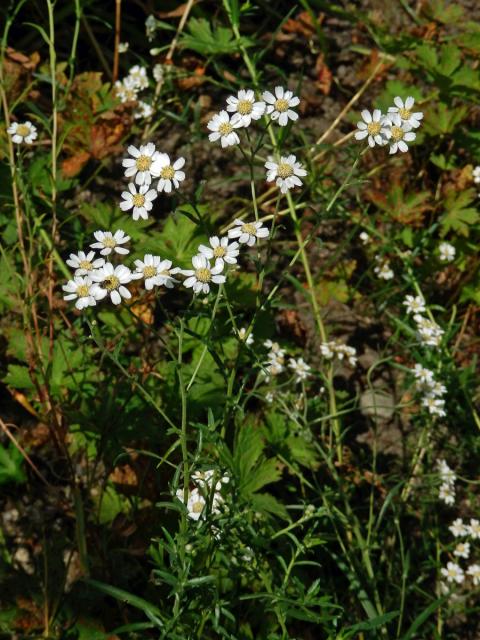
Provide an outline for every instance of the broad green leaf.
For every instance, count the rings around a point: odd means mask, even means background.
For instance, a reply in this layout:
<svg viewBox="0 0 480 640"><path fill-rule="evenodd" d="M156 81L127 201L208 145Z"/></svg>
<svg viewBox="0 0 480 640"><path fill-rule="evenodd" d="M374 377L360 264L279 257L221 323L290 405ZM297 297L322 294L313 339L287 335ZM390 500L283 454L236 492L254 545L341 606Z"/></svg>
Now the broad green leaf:
<svg viewBox="0 0 480 640"><path fill-rule="evenodd" d="M24 462L24 458L18 449L11 443L7 448L3 447L0 443L0 484L5 484L10 482L19 483L25 482L26 476L23 468Z"/></svg>

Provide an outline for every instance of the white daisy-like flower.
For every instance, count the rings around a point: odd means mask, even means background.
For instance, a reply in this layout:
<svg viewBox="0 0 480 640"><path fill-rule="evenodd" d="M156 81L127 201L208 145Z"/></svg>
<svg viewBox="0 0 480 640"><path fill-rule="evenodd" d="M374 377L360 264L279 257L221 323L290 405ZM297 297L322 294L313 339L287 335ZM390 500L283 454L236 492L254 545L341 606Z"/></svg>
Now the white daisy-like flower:
<svg viewBox="0 0 480 640"><path fill-rule="evenodd" d="M468 533L468 528L464 523L462 518L456 518L448 528L454 537L465 537Z"/></svg>
<svg viewBox="0 0 480 640"><path fill-rule="evenodd" d="M473 180L475 184L480 184L480 166L476 166L473 170L472 175L473 173Z"/></svg>
<svg viewBox="0 0 480 640"><path fill-rule="evenodd" d="M128 76L133 84L139 91L145 89L149 87L147 72L146 68L136 65L129 69Z"/></svg>
<svg viewBox="0 0 480 640"><path fill-rule="evenodd" d="M133 209L132 214L133 220L138 220L139 218L148 219L148 214L153 207L153 200L157 199L158 193L154 188L149 190L149 186L145 184L141 186L137 189L134 183L129 183L128 187L129 191L125 191L121 193L123 200L120 204L120 208L124 211L128 211L129 209Z"/></svg>
<svg viewBox="0 0 480 640"><path fill-rule="evenodd" d="M448 562L446 568L442 568L441 571L442 576L444 576L448 582L452 583L453 582L460 584L464 581L464 573L460 566L456 563Z"/></svg>
<svg viewBox="0 0 480 640"><path fill-rule="evenodd" d="M117 305L121 303L122 298L131 299L131 292L123 285L130 283L134 278L132 272L128 268L123 265L117 265L115 268L112 263L107 262L99 269L94 272L91 277L93 281L98 283L102 291L109 295L113 304Z"/></svg>
<svg viewBox="0 0 480 640"><path fill-rule="evenodd" d="M269 237L269 229L263 226L263 222L254 222L245 223L241 220L237 219L233 221L236 226L228 231L228 238L238 238L239 244L246 244L249 246L253 246L257 239Z"/></svg>
<svg viewBox="0 0 480 640"><path fill-rule="evenodd" d="M172 262L169 260L162 260L160 256L155 256L151 254L146 254L143 260L135 260L136 271L135 278L138 274L144 279L145 289L150 290L155 286L165 286L168 288L173 288L175 283L180 282L172 277L181 270L177 267L172 269Z"/></svg>
<svg viewBox="0 0 480 640"><path fill-rule="evenodd" d="M443 459L438 461L437 465L440 475L442 482L452 485L456 483L456 475L454 471L450 468L446 460Z"/></svg>
<svg viewBox="0 0 480 640"><path fill-rule="evenodd" d="M181 273L187 277L183 283L186 288L193 288L194 293L201 293L208 294L210 290L210 283L220 284L224 283L226 279L224 275L220 275L223 270L223 264L218 263L212 268L209 261L205 256L200 254L193 257L192 260L193 270L182 270Z"/></svg>
<svg viewBox="0 0 480 640"><path fill-rule="evenodd" d="M404 153L408 151L408 143L412 142L416 138L416 134L412 130L412 126L402 120L398 113L391 113L384 119L384 125L387 130L387 135L390 146L389 154L393 154L399 151Z"/></svg>
<svg viewBox="0 0 480 640"><path fill-rule="evenodd" d="M139 185L147 184L148 186L151 182L152 176L150 171L153 164L160 154L155 150L155 146L152 142L142 145L138 149L134 146L130 145L127 150L132 157L123 159L122 166L125 167L125 177L131 177L135 176L135 183Z"/></svg>
<svg viewBox="0 0 480 640"><path fill-rule="evenodd" d="M179 188L179 183L185 179L185 173L181 170L185 163L185 159L182 157L178 158L172 165L169 156L164 153L160 153L152 165L151 170L152 177L159 178L157 188L159 192L164 191L169 194L172 190L172 183L176 190Z"/></svg>
<svg viewBox="0 0 480 640"><path fill-rule="evenodd" d="M439 499L443 501L447 505L451 506L455 504L455 488L449 484L445 483L440 486L439 493Z"/></svg>
<svg viewBox="0 0 480 640"><path fill-rule="evenodd" d="M242 341L248 346L252 345L254 341L254 336L252 332L250 332L247 336L247 329L243 327L239 329L238 334L238 338Z"/></svg>
<svg viewBox="0 0 480 640"><path fill-rule="evenodd" d="M32 144L37 137L37 129L30 121L26 121L23 123L14 122L8 127L7 131L10 135L14 143L19 144L23 143L28 144Z"/></svg>
<svg viewBox="0 0 480 640"><path fill-rule="evenodd" d="M102 231L98 230L93 234L97 242L91 244L90 247L94 249L99 249L101 255L109 255L113 252L124 255L128 254L129 250L121 246L130 240L130 236L126 235L123 230L118 230L113 234L109 231Z"/></svg>
<svg viewBox="0 0 480 640"><path fill-rule="evenodd" d="M121 54L125 53L128 51L129 47L129 42L120 42L118 46L118 53Z"/></svg>
<svg viewBox="0 0 480 640"><path fill-rule="evenodd" d="M208 122L207 127L212 133L209 134L209 140L213 142L220 140L222 148L234 145L239 144L240 140L235 130L236 129L242 126L241 122L237 114L234 114L231 119L229 115L224 109L219 113L214 115L212 119Z"/></svg>
<svg viewBox="0 0 480 640"><path fill-rule="evenodd" d="M66 264L75 270L73 275L80 276L89 275L93 270L101 267L105 262L104 258L100 258L94 259L95 255L95 251L91 251L87 254L80 250L77 254L70 254L69 259L66 260Z"/></svg>
<svg viewBox="0 0 480 640"><path fill-rule="evenodd" d="M428 395L422 399L422 406L427 409L431 415L436 415L440 417L446 416L445 405L445 400Z"/></svg>
<svg viewBox="0 0 480 640"><path fill-rule="evenodd" d="M143 101L139 101L138 106L134 113L134 118L139 119L150 118L153 114L153 107L149 104Z"/></svg>
<svg viewBox="0 0 480 640"><path fill-rule="evenodd" d="M328 360L332 360L335 356L340 361L347 360L351 367L356 366L357 361L356 350L355 348L340 342L334 340L332 341L320 343L320 350L323 357Z"/></svg>
<svg viewBox="0 0 480 640"><path fill-rule="evenodd" d="M198 521L202 515L205 509L207 503L206 500L201 493L198 488L194 488L193 490L189 491L188 496L187 506L188 517L196 521ZM184 493L183 489L178 489L176 493L176 496L182 503L184 499Z"/></svg>
<svg viewBox="0 0 480 640"><path fill-rule="evenodd" d="M475 586L479 586L480 584L480 565L478 564L473 564L468 567L466 574L467 573L472 579L473 585Z"/></svg>
<svg viewBox="0 0 480 640"><path fill-rule="evenodd" d="M385 117L379 109L375 109L372 113L368 110L364 109L361 113L362 120L357 123L357 130L354 137L358 140L366 138L370 147L374 147L376 145L382 146L386 144L388 133L388 128L384 126L384 121Z"/></svg>
<svg viewBox="0 0 480 640"><path fill-rule="evenodd" d="M134 101L137 101L138 88L132 79L127 76L121 81L116 81L114 85L116 95L120 100L123 103Z"/></svg>
<svg viewBox="0 0 480 640"><path fill-rule="evenodd" d="M95 306L97 301L103 299L106 294L99 286L98 284L93 282L90 276L75 276L73 280L68 281L68 283L61 288L68 294L63 296L65 300L72 300L76 299L75 306L77 309L81 310L89 306Z"/></svg>
<svg viewBox="0 0 480 640"><path fill-rule="evenodd" d="M157 63L153 68L153 77L157 83L162 82L165 74L164 69L164 65L160 63Z"/></svg>
<svg viewBox="0 0 480 640"><path fill-rule="evenodd" d="M296 381L297 383L301 382L306 379L310 375L311 367L301 358L296 359L291 357L288 362L288 366L292 369L296 377Z"/></svg>
<svg viewBox="0 0 480 640"><path fill-rule="evenodd" d="M265 102L259 101L255 101L255 94L253 90L243 90L243 89L238 92L237 96L231 96L227 98L227 111L233 113L237 113L239 117L238 120L241 124L242 127L248 127L252 120L259 120L265 112L266 106Z"/></svg>
<svg viewBox="0 0 480 640"><path fill-rule="evenodd" d="M468 527L468 534L474 539L480 539L480 521L477 519L470 519L470 524L466 527Z"/></svg>
<svg viewBox="0 0 480 640"><path fill-rule="evenodd" d="M363 245L365 245L369 243L370 241L370 237L368 233L364 231L362 231L359 235L359 237Z"/></svg>
<svg viewBox="0 0 480 640"><path fill-rule="evenodd" d="M239 253L239 245L236 241L229 244L229 238L226 236L221 238L214 236L209 238L210 246L200 245L198 249L199 253L203 255L210 260L214 259L223 265L224 262L231 264L236 264Z"/></svg>
<svg viewBox="0 0 480 640"><path fill-rule="evenodd" d="M455 548L453 552L453 555L460 558L468 559L470 555L470 543L466 542L462 543L458 543Z"/></svg>
<svg viewBox="0 0 480 640"><path fill-rule="evenodd" d="M421 364L417 363L412 370L417 381L423 384L428 384L433 383L434 379L434 373L430 370L422 366Z"/></svg>
<svg viewBox="0 0 480 640"><path fill-rule="evenodd" d="M285 126L288 124L288 120L296 121L300 116L292 109L300 104L300 99L289 90L285 90L283 87L277 86L274 90L274 96L270 91L265 91L262 96L264 101L267 103L266 112L273 121L278 121L280 126Z"/></svg>
<svg viewBox="0 0 480 640"><path fill-rule="evenodd" d="M377 260L377 264L374 268L374 272L378 278L383 279L387 281L393 279L395 274L391 268L390 263L388 259L377 256L375 258L376 262Z"/></svg>
<svg viewBox="0 0 480 640"><path fill-rule="evenodd" d="M220 477L215 469L198 470L194 472L191 477L192 482L201 490L204 492L211 491L214 487L216 492L219 492L222 488L224 484L229 484L230 480L230 475L225 475ZM215 487L214 484L214 479L215 481Z"/></svg>
<svg viewBox="0 0 480 640"><path fill-rule="evenodd" d="M426 311L425 302L424 298L420 296L407 295L404 300L402 304L406 306L406 310L407 314L412 314L410 313L418 314L422 313Z"/></svg>
<svg viewBox="0 0 480 640"><path fill-rule="evenodd" d="M288 155L290 156L280 158L280 162L275 162L271 155L265 165L267 170L267 174L266 178L267 182L271 182L275 180L276 184L280 189L282 193L286 193L290 189L303 184L300 178L307 176L307 171L302 168L302 164L296 161L295 155Z"/></svg>
<svg viewBox="0 0 480 640"><path fill-rule="evenodd" d="M415 102L414 98L410 96L404 101L398 96L394 98L394 106L389 108L387 113L398 113L402 121L414 128L418 128L420 125L423 118L423 112L412 112L413 107Z"/></svg>
<svg viewBox="0 0 480 640"><path fill-rule="evenodd" d="M424 317L419 314L415 314L413 318L417 325L418 335L421 340L425 345L432 346L437 346L440 344L444 331L436 322Z"/></svg>
<svg viewBox="0 0 480 640"><path fill-rule="evenodd" d="M439 246L439 259L443 262L451 262L455 259L456 251L455 247L449 243L443 241Z"/></svg>

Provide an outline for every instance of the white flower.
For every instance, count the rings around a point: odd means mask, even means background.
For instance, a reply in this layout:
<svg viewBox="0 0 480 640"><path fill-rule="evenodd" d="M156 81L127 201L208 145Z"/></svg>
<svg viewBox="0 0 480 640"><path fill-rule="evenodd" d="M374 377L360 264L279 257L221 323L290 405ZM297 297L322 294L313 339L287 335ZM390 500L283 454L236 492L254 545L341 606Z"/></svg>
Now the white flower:
<svg viewBox="0 0 480 640"><path fill-rule="evenodd" d="M144 184L137 189L134 183L129 183L128 187L129 191L124 191L121 195L124 200L119 204L123 212L133 208L132 215L134 221L138 220L139 218L148 219L148 213L153 207L152 202L158 195L155 189L149 189L148 185Z"/></svg>
<svg viewBox="0 0 480 640"><path fill-rule="evenodd" d="M439 247L439 259L443 262L450 262L454 260L456 254L456 250L454 246L446 242L442 242Z"/></svg>
<svg viewBox="0 0 480 640"><path fill-rule="evenodd" d="M250 124L252 119L257 120L264 114L266 106L265 102L255 101L255 95L253 90L243 90L243 89L238 92L237 96L231 96L227 98L227 111L229 112L238 114L238 120L242 127L248 127Z"/></svg>
<svg viewBox="0 0 480 640"><path fill-rule="evenodd" d="M150 41L152 40L156 32L157 28L157 22L155 16L151 13L147 18L145 22L145 27L147 39Z"/></svg>
<svg viewBox="0 0 480 640"><path fill-rule="evenodd" d="M178 158L172 165L169 156L164 153L160 153L151 167L151 173L153 177L160 178L157 187L159 192L164 191L169 194L172 190L172 183L177 190L179 187L179 183L185 179L185 173L181 169L185 163L185 159L182 157Z"/></svg>
<svg viewBox="0 0 480 640"><path fill-rule="evenodd" d="M91 251L86 255L83 251L79 251L78 254L70 254L69 258L65 263L75 270L74 275L76 276L89 275L93 270L102 266L106 261L102 258L94 259L95 252Z"/></svg>
<svg viewBox="0 0 480 640"><path fill-rule="evenodd" d="M188 517L196 521L201 517L204 511L206 505L206 501L198 489L196 488L188 492L188 499L186 507L187 507ZM177 489L176 495L179 500L183 502L184 498L184 493L183 489Z"/></svg>
<svg viewBox="0 0 480 640"><path fill-rule="evenodd" d="M443 459L439 460L437 464L442 482L448 484L453 485L456 481L456 475L453 470L449 467L448 463Z"/></svg>
<svg viewBox="0 0 480 640"><path fill-rule="evenodd" d="M138 101L138 107L134 113L134 119L150 118L153 114L153 107L149 104L143 101Z"/></svg>
<svg viewBox="0 0 480 640"><path fill-rule="evenodd" d="M436 415L442 417L446 416L446 413L444 409L445 403L444 399L437 398L433 396L427 395L422 400L422 406L428 410L431 415Z"/></svg>
<svg viewBox="0 0 480 640"><path fill-rule="evenodd" d="M374 268L374 272L378 278L382 279L387 280L393 279L395 274L391 268L390 263L388 259L383 259L377 255L375 258L376 262L377 260L377 264Z"/></svg>
<svg viewBox="0 0 480 640"><path fill-rule="evenodd" d="M274 396L272 392L267 392L267 394L265 396L265 400L268 404L272 404L274 400Z"/></svg>
<svg viewBox="0 0 480 640"><path fill-rule="evenodd" d="M463 518L456 518L449 527L450 531L454 537L463 537L468 534L468 530L467 526L463 522Z"/></svg>
<svg viewBox="0 0 480 640"><path fill-rule="evenodd" d="M116 81L114 86L116 94L122 103L124 103L138 100L137 99L138 90L133 80L127 76L121 81Z"/></svg>
<svg viewBox="0 0 480 640"><path fill-rule="evenodd" d="M434 379L434 375L432 371L428 369L423 367L422 365L417 363L414 367L413 370L414 375L417 381L424 384L428 384L433 383Z"/></svg>
<svg viewBox="0 0 480 640"><path fill-rule="evenodd" d="M118 53L121 54L125 53L128 51L129 47L129 42L120 42L118 46Z"/></svg>
<svg viewBox="0 0 480 640"><path fill-rule="evenodd" d="M480 539L480 523L478 519L470 519L470 523L467 527L468 529L468 534L474 539Z"/></svg>
<svg viewBox="0 0 480 640"><path fill-rule="evenodd" d="M226 278L221 273L223 269L223 264L216 263L214 267L212 268L207 258L203 255L197 255L192 258L192 264L195 270L182 270L181 273L187 277L183 283L186 288L193 288L194 293L201 293L208 294L210 290L210 283L221 284L225 282Z"/></svg>
<svg viewBox="0 0 480 640"><path fill-rule="evenodd" d="M470 544L467 542L463 543L458 543L455 548L453 552L454 556L463 558L467 559L469 557L470 553Z"/></svg>
<svg viewBox="0 0 480 640"><path fill-rule="evenodd" d="M393 99L396 106L388 108L388 113L398 113L402 121L414 128L418 128L420 125L423 118L423 112L411 112L415 102L414 98L410 96L406 98L405 102L398 96Z"/></svg>
<svg viewBox="0 0 480 640"><path fill-rule="evenodd" d="M429 346L438 346L444 333L443 329L435 322L416 313L413 318L416 323L419 337L423 343Z"/></svg>
<svg viewBox="0 0 480 640"><path fill-rule="evenodd" d="M204 492L213 490L214 482L215 479L215 491L218 492L222 489L223 485L230 483L230 478L227 474L219 478L215 469L206 469L208 470L194 472L191 477L192 481L198 488Z"/></svg>
<svg viewBox="0 0 480 640"><path fill-rule="evenodd" d="M359 237L363 245L365 245L369 243L370 241L370 237L368 233L364 231L359 234Z"/></svg>
<svg viewBox="0 0 480 640"><path fill-rule="evenodd" d="M270 155L265 165L267 170L267 174L266 178L267 182L271 182L275 180L276 184L280 189L282 193L285 193L296 186L302 186L302 182L299 178L307 175L307 171L302 168L302 164L296 161L296 157L293 155L288 155L290 156L280 158L280 162L276 163Z"/></svg>
<svg viewBox="0 0 480 640"><path fill-rule="evenodd" d="M273 341L269 339L266 339L263 344L266 348L270 350L269 358L270 357L275 356L279 358L283 358L285 354L285 349L281 348L279 344L279 343Z"/></svg>
<svg viewBox="0 0 480 640"><path fill-rule="evenodd" d="M81 310L89 306L95 306L97 301L105 297L106 293L102 291L96 283L92 282L92 279L88 276L75 276L73 280L69 280L67 284L62 286L62 289L68 294L63 296L65 300L71 300L76 299L75 306L77 309Z"/></svg>
<svg viewBox="0 0 480 640"><path fill-rule="evenodd" d="M454 505L455 501L455 488L450 485L445 483L440 486L439 493L439 499L443 501L446 505Z"/></svg>
<svg viewBox="0 0 480 640"><path fill-rule="evenodd" d="M425 302L424 298L420 296L407 295L403 303L406 307L407 314L413 313L418 314L422 313L426 311Z"/></svg>
<svg viewBox="0 0 480 640"><path fill-rule="evenodd" d="M141 145L139 149L132 145L129 146L127 150L132 157L123 159L122 166L126 168L125 173L125 177L130 177L135 176L135 183L139 185L145 184L148 185L151 183L151 167L160 154L155 150L155 146L152 142L145 145Z"/></svg>
<svg viewBox="0 0 480 640"><path fill-rule="evenodd" d="M126 235L123 230L118 230L113 234L109 231L101 231L99 230L94 232L94 236L97 242L90 245L92 249L99 249L101 255L109 255L113 252L124 255L128 254L130 250L118 245L122 245L130 240L130 236Z"/></svg>
<svg viewBox="0 0 480 640"><path fill-rule="evenodd" d="M236 264L239 253L239 245L236 241L229 244L229 238L227 237L218 238L216 235L209 238L210 247L201 244L198 249L200 253L210 260L214 259L223 265L225 262L229 264Z"/></svg>
<svg viewBox="0 0 480 640"><path fill-rule="evenodd" d="M411 130L413 128L409 124L403 121L398 113L391 113L384 119L384 125L387 130L387 135L390 146L390 154L394 154L398 151L404 152L408 151L408 143L414 141L417 135Z"/></svg>
<svg viewBox="0 0 480 640"><path fill-rule="evenodd" d="M147 72L146 68L136 65L130 69L127 77L131 80L132 85L139 90L142 90L148 88L148 79Z"/></svg>
<svg viewBox="0 0 480 640"><path fill-rule="evenodd" d="M26 121L23 123L14 122L8 127L7 132L11 135L13 143L19 144L24 143L28 144L32 144L37 137L37 129L30 121Z"/></svg>
<svg viewBox="0 0 480 640"><path fill-rule="evenodd" d="M100 289L110 296L112 303L116 305L121 303L122 298L131 299L131 294L124 285L130 283L133 278L131 271L123 265L119 265L115 267L110 263L106 263L103 266L92 274L92 280L99 283Z"/></svg>
<svg viewBox="0 0 480 640"><path fill-rule="evenodd" d="M386 144L388 135L388 128L384 126L384 117L379 109L375 109L371 114L369 110L364 109L361 113L362 121L357 122L357 130L354 137L358 140L362 140L368 136L367 141L370 147L374 147L376 145L382 146Z"/></svg>
<svg viewBox="0 0 480 640"><path fill-rule="evenodd" d="M473 564L468 567L468 568L466 573L470 576L472 577L472 581L474 586L479 586L480 584L480 565L478 564Z"/></svg>
<svg viewBox="0 0 480 640"><path fill-rule="evenodd" d="M288 366L292 369L295 374L296 378L296 382L298 383L306 379L310 374L311 367L301 358L296 359L291 357L288 362Z"/></svg>
<svg viewBox="0 0 480 640"><path fill-rule="evenodd" d="M284 364L284 360L283 355L279 355L271 352L269 355L269 359L263 364L264 370L262 372L265 377L265 380L268 382L272 376L274 377L279 375L285 370Z"/></svg>
<svg viewBox="0 0 480 640"><path fill-rule="evenodd" d="M355 366L357 362L356 352L355 348L336 341L331 341L327 342L320 343L320 350L324 358L331 361L335 356L338 360L343 361L345 357L351 366Z"/></svg>
<svg viewBox="0 0 480 640"><path fill-rule="evenodd" d="M461 584L464 580L464 572L458 564L452 562L448 562L446 568L441 568L441 574L446 578L447 582L455 582Z"/></svg>
<svg viewBox="0 0 480 640"><path fill-rule="evenodd" d="M437 381L436 381L432 383L432 384L427 390L427 395L430 395L434 397L443 396L447 391L446 386Z"/></svg>
<svg viewBox="0 0 480 640"><path fill-rule="evenodd" d="M172 269L172 262L169 260L163 260L158 256L154 256L151 254L145 254L143 261L135 259L136 273L132 275L136 278L143 277L145 282L145 289L150 290L155 286L165 286L168 288L173 288L175 283L180 282L171 276L181 271L178 267Z"/></svg>
<svg viewBox="0 0 480 640"><path fill-rule="evenodd" d="M208 122L207 127L212 133L209 134L209 140L212 142L220 140L222 148L238 144L240 143L240 139L234 129L238 128L242 126L240 121L236 113L231 119L227 111L222 110L220 113L214 115L212 119Z"/></svg>
<svg viewBox="0 0 480 640"><path fill-rule="evenodd" d="M153 76L155 80L157 83L163 80L164 76L164 67L162 64L158 63L154 66L153 71Z"/></svg>
<svg viewBox="0 0 480 640"><path fill-rule="evenodd" d="M268 91L265 91L262 96L264 100L267 104L266 109L266 113L270 116L273 121L277 121L277 119L280 126L285 126L288 124L288 120L296 121L298 118L298 114L291 109L299 105L300 99L294 95L292 91L283 89L285 88L278 86L274 89L275 95Z"/></svg>
<svg viewBox="0 0 480 640"><path fill-rule="evenodd" d="M245 344L249 346L253 344L254 340L254 337L252 332L250 332L247 337L247 329L245 328L241 328L238 332L238 337L241 341L245 342Z"/></svg>
<svg viewBox="0 0 480 640"><path fill-rule="evenodd" d="M239 244L246 244L249 246L253 246L257 239L269 237L269 229L263 226L263 222L255 222L245 223L241 220L237 219L233 221L236 226L228 231L228 238L238 238Z"/></svg>
<svg viewBox="0 0 480 640"><path fill-rule="evenodd" d="M476 166L473 170L473 179L474 183L479 184L480 182L480 166Z"/></svg>

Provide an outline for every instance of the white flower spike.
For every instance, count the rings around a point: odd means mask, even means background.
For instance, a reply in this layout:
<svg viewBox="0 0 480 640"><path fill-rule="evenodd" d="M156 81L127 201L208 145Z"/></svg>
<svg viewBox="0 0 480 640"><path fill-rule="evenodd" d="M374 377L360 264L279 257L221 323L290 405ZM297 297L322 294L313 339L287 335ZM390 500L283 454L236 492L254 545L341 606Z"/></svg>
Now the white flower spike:
<svg viewBox="0 0 480 640"><path fill-rule="evenodd" d="M166 153L161 153L152 165L151 170L152 177L159 178L157 188L159 192L165 191L167 193L171 193L172 189L172 183L176 190L179 188L181 181L185 180L185 173L181 170L185 163L185 159L182 157L178 158L172 165L169 157Z"/></svg>
<svg viewBox="0 0 480 640"><path fill-rule="evenodd" d="M109 255L113 252L124 255L128 254L129 250L121 246L130 240L130 236L126 235L123 230L118 230L113 234L109 231L101 231L99 230L94 232L94 236L97 242L90 244L91 248L100 250L100 255Z"/></svg>
<svg viewBox="0 0 480 640"><path fill-rule="evenodd" d="M267 171L266 182L271 182L275 180L276 185L280 188L281 192L285 193L296 186L302 186L302 182L300 178L307 176L307 171L302 168L302 164L296 161L294 154L289 156L280 158L280 162L275 162L271 156L265 164Z"/></svg>
<svg viewBox="0 0 480 640"><path fill-rule="evenodd" d="M268 91L264 92L262 97L267 104L266 112L273 121L278 121L280 126L285 126L288 124L288 120L296 121L300 116L292 109L300 104L300 99L289 90L285 90L283 87L277 86L274 90L275 95Z"/></svg>
<svg viewBox="0 0 480 640"><path fill-rule="evenodd" d="M129 183L128 187L129 191L122 192L123 201L119 204L123 212L132 209L132 218L136 221L140 218L147 220L149 216L149 213L153 207L153 202L157 197L157 191L154 189L149 189L148 185L143 185L138 188L138 192L134 183Z"/></svg>
<svg viewBox="0 0 480 640"><path fill-rule="evenodd" d="M253 90L243 90L243 89L238 92L237 96L231 96L227 98L227 111L233 113L238 114L238 121L242 127L247 127L251 124L251 120L259 120L265 112L266 106L265 102L259 101L255 101L255 95Z"/></svg>
<svg viewBox="0 0 480 640"><path fill-rule="evenodd" d="M201 293L208 294L210 290L210 283L219 284L223 284L226 279L224 275L220 275L223 270L223 264L218 263L212 268L207 258L203 255L195 255L192 259L193 270L182 270L182 274L188 277L182 282L186 288L193 288L194 293Z"/></svg>
<svg viewBox="0 0 480 640"><path fill-rule="evenodd" d="M246 244L249 246L253 246L257 239L269 237L269 229L263 226L262 222L255 222L245 223L241 220L237 219L234 222L235 226L228 231L228 238L238 238L239 244Z"/></svg>

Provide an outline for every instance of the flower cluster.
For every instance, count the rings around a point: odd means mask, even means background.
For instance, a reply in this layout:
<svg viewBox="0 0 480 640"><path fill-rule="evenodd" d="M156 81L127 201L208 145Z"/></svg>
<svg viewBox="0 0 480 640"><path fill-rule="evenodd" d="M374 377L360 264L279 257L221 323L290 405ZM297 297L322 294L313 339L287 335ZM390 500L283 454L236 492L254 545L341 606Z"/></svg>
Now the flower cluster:
<svg viewBox="0 0 480 640"><path fill-rule="evenodd" d="M442 417L446 415L444 407L446 402L443 398L447 390L445 386L434 379L434 373L430 370L417 363L413 368L413 372L417 391L423 394L422 402L422 406L428 409L431 415Z"/></svg>
<svg viewBox="0 0 480 640"><path fill-rule="evenodd" d="M391 268L389 260L380 256L376 256L375 259L377 263L374 268L374 272L378 278L386 280L390 280L394 278L394 273Z"/></svg>
<svg viewBox="0 0 480 640"><path fill-rule="evenodd" d="M452 506L455 502L455 489L456 475L445 460L438 460L437 466L441 481L441 485L439 491L439 498L446 504Z"/></svg>
<svg viewBox="0 0 480 640"><path fill-rule="evenodd" d="M285 364L291 369L295 377L295 383L300 383L307 379L310 374L311 368L302 357L297 358L289 357L287 364L285 358L286 350L277 343L269 339L264 341L264 345L268 350L267 359L262 364L263 369L262 373L267 383L271 377L276 377L286 370Z"/></svg>
<svg viewBox="0 0 480 640"><path fill-rule="evenodd" d="M320 349L323 357L328 360L332 360L335 358L340 361L347 360L351 367L355 367L357 363L356 349L338 341L321 342Z"/></svg>
<svg viewBox="0 0 480 640"><path fill-rule="evenodd" d="M146 68L138 65L131 67L127 75L122 80L116 81L114 86L116 95L122 103L131 102L133 101L138 102L138 108L134 114L134 118L149 118L153 113L153 109L151 105L139 99L138 94L149 87L149 82Z"/></svg>
<svg viewBox="0 0 480 640"><path fill-rule="evenodd" d="M417 327L417 335L422 344L426 346L439 346L445 331L433 320L425 317L422 314L426 313L426 304L424 299L421 295L417 296L407 295L402 303L406 308L407 314L412 314Z"/></svg>
<svg viewBox="0 0 480 640"><path fill-rule="evenodd" d="M471 518L469 524L465 524L462 518L456 518L448 528L454 537L461 540L455 542L455 546L453 550L453 554L455 561L448 561L446 567L441 568L441 574L445 579L447 583L463 584L465 580L465 576L469 576L474 587L480 586L480 564L476 563L470 563L465 572L459 563L462 559L469 560L471 553L471 549L475 542L480 539L480 520Z"/></svg>
<svg viewBox="0 0 480 640"><path fill-rule="evenodd" d="M230 477L226 475L218 479L218 475L214 469L209 469L205 471L200 471L193 473L191 479L194 486L188 493L188 497L186 505L188 517L196 521L206 516L209 511L213 514L220 514L225 507L224 500L221 491L224 485L230 483ZM177 489L176 496L183 504L184 498L184 493L183 489Z"/></svg>
<svg viewBox="0 0 480 640"><path fill-rule="evenodd" d="M365 109L361 113L362 120L357 123L357 130L354 137L358 140L366 139L370 147L389 145L389 153L408 152L408 144L415 140L416 134L413 130L419 128L423 115L422 111L413 112L415 100L410 96L404 100L398 96L394 98L394 106L389 107L387 114L382 114L381 110L376 109L371 112Z"/></svg>

